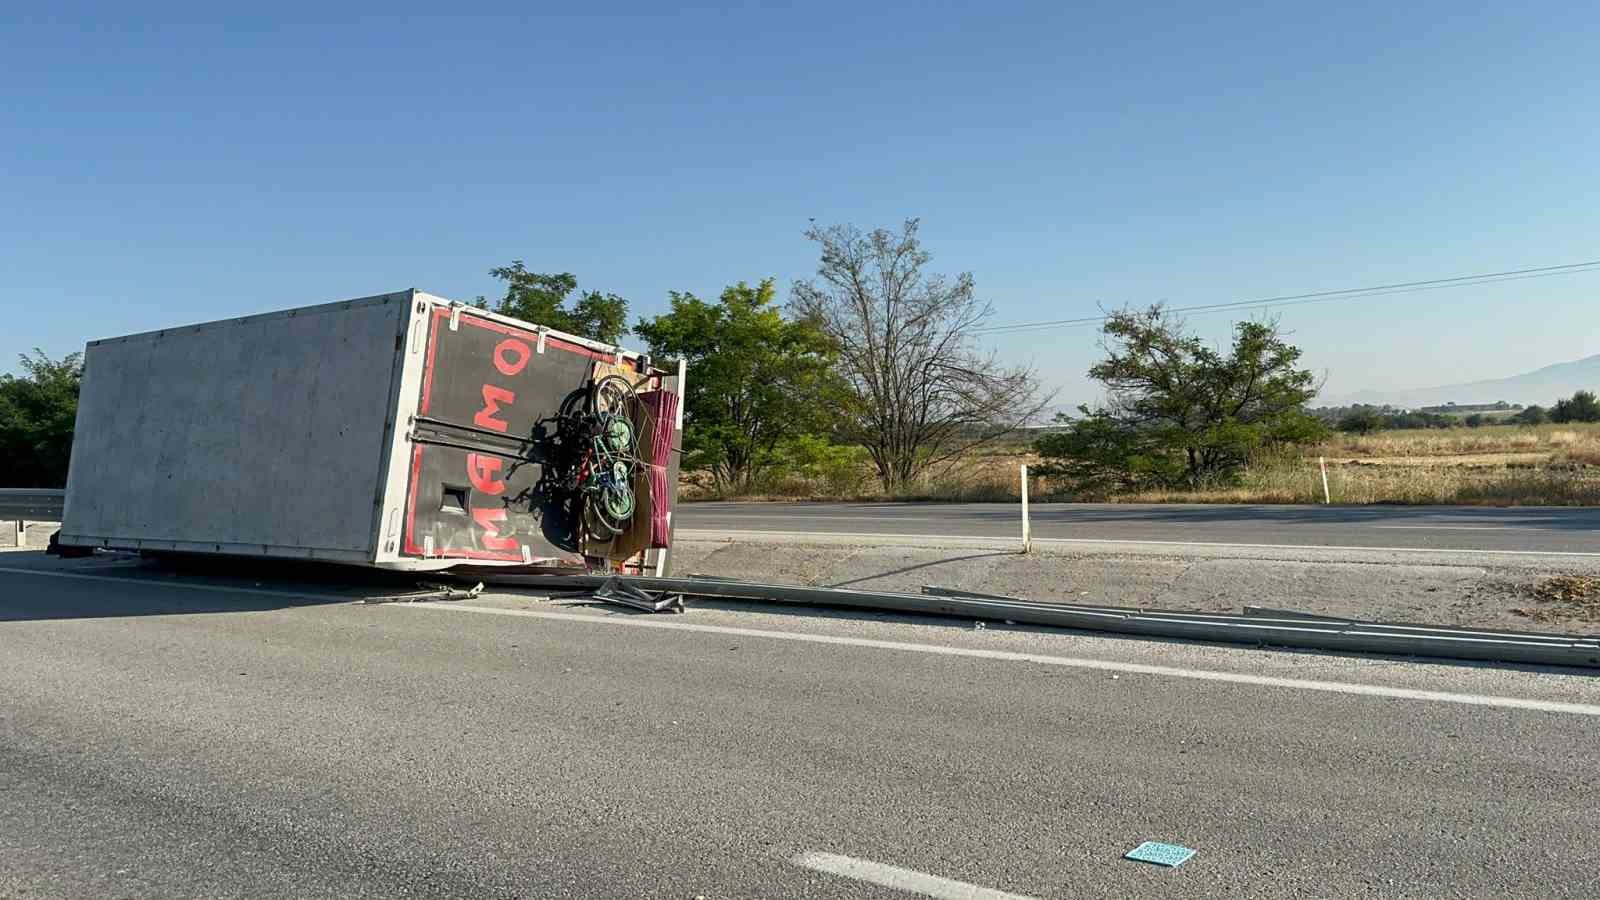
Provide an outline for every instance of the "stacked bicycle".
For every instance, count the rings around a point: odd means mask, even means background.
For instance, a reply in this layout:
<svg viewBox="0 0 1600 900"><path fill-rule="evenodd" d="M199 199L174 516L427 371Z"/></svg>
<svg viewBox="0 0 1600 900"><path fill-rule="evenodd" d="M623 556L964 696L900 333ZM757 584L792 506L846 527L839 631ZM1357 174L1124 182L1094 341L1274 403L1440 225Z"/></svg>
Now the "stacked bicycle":
<svg viewBox="0 0 1600 900"><path fill-rule="evenodd" d="M638 505L633 484L643 465L638 448L638 434L635 424L642 410L634 385L626 377L611 375L597 379L586 392L576 392L561 407L558 427L563 445L570 450L565 481L581 500L583 521L591 536L604 540L621 535L630 525Z"/></svg>

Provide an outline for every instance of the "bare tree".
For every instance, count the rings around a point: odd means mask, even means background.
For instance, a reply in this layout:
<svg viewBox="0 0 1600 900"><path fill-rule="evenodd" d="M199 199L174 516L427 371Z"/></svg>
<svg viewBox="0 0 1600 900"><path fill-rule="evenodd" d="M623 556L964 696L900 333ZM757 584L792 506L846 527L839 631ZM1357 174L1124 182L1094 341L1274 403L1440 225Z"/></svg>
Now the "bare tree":
<svg viewBox="0 0 1600 900"><path fill-rule="evenodd" d="M917 238L919 220L910 218L898 234L881 228L865 234L851 225L812 226L805 235L820 245L821 257L816 279L795 283L790 307L797 316L815 321L838 346L840 373L850 385L850 400L843 417L844 438L863 446L870 454L883 487L890 492L904 487L929 468L952 461L965 451L1000 437L1039 415L1047 402L1030 368L1003 366L995 354L982 352L973 331L989 321L993 307L977 299L971 273L964 273L952 280L922 271L930 259Z"/></svg>

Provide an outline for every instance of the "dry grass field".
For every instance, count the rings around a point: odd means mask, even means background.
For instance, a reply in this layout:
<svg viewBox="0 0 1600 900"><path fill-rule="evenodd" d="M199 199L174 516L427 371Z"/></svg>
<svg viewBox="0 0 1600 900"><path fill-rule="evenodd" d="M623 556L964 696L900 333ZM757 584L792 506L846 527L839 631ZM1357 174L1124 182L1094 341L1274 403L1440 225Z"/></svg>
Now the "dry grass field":
<svg viewBox="0 0 1600 900"><path fill-rule="evenodd" d="M1200 490L1154 491L1103 496L1074 496L1047 478L1035 478L1030 487L1036 499L1138 502L1257 503L1319 503L1324 500L1317 458L1326 458L1331 502L1346 504L1600 505L1600 423L1389 431L1365 435L1336 435L1323 444L1291 454L1265 455L1252 462L1235 484ZM1019 492L1019 464L1040 461L1025 445L1013 444L977 451L893 499L880 493L864 465L857 472L833 473L828 479L792 477L773 481L748 499L923 500L967 502L1016 500ZM683 486L686 499L707 499L713 495L704 485L686 481Z"/></svg>
<svg viewBox="0 0 1600 900"><path fill-rule="evenodd" d="M1337 435L1323 445L1298 454L1257 459L1245 472L1237 485L1204 491L1155 492L1118 498L1156 502L1318 503L1324 500L1317 457L1326 457L1331 502L1349 504L1600 505L1600 424L1525 426L1489 426L1473 429L1394 431L1363 435Z"/></svg>

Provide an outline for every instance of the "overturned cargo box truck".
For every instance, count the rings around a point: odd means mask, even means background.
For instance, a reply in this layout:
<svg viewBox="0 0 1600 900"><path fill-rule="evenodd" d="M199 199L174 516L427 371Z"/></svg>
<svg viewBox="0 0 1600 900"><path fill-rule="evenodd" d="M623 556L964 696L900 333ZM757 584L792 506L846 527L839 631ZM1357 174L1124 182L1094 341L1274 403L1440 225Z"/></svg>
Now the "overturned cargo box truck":
<svg viewBox="0 0 1600 900"><path fill-rule="evenodd" d="M536 565L660 574L668 569L685 367L410 290L395 293L89 342L59 541L63 546L318 560L408 570L440 569L455 565Z"/></svg>

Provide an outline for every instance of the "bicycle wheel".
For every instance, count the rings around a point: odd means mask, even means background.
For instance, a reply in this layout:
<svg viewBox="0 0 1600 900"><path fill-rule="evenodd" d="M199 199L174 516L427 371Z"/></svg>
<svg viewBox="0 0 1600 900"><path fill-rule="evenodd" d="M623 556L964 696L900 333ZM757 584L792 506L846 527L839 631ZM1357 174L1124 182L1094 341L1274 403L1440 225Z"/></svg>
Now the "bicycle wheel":
<svg viewBox="0 0 1600 900"><path fill-rule="evenodd" d="M593 414L611 414L626 417L630 416L637 401L637 395L631 382L626 378L616 375L608 375L594 382L590 392L589 411Z"/></svg>

